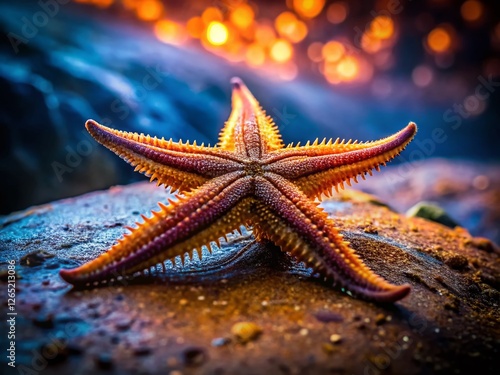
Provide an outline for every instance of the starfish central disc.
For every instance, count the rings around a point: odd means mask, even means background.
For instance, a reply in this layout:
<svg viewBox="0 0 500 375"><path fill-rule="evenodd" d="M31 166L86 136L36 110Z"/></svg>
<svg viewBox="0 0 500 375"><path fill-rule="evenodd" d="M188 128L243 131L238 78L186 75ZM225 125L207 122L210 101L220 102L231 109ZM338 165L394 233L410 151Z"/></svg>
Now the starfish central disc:
<svg viewBox="0 0 500 375"><path fill-rule="evenodd" d="M252 161L246 164L245 163L245 168L244 168L246 175L251 176L261 175L264 173L262 164L260 162L256 161Z"/></svg>
<svg viewBox="0 0 500 375"><path fill-rule="evenodd" d="M86 286L163 267L166 261L180 257L183 263L186 253L191 259L195 250L200 258L202 246L207 246L244 225L252 226L256 240L269 240L324 277L333 280L351 293L366 299L385 302L393 302L406 296L410 290L409 285L394 286L369 269L340 234L333 221L318 205L317 199L330 195L332 190L370 174L400 153L414 137L417 129L415 123L410 123L400 131L389 137L374 142L315 141L304 146L284 146L276 126L240 79L233 78L232 111L215 147L185 143L111 129L91 120L87 121L86 128L94 138L150 178L184 194L167 205L159 203L160 209L147 216L106 252L95 259L75 269L60 271L61 278L72 284Z"/></svg>

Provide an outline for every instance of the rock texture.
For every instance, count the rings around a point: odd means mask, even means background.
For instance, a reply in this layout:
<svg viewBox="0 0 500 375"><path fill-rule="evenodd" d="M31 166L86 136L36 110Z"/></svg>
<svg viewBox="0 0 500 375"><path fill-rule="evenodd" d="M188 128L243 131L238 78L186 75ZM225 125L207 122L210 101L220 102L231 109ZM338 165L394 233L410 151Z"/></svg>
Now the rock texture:
<svg viewBox="0 0 500 375"><path fill-rule="evenodd" d="M395 305L378 305L353 298L316 277L272 245L254 243L251 233L232 237L211 255L206 252L202 262L196 258L184 266L168 267L167 272L143 276L90 290L73 290L58 277L59 268L76 266L97 256L125 232L124 226L132 224L169 196L167 192L148 183L138 183L32 208L3 218L0 231L1 289L6 290L7 260L16 261L16 369L10 373L37 371L46 374L137 374L402 374L470 373L480 367L486 375L498 369L500 326L499 294L500 282L499 248L488 240L473 237L463 228L452 229L420 218L408 218L391 210L372 196L355 191L348 191L322 203L368 266L394 283L411 283L413 292ZM2 370L10 370L3 355L0 359ZM2 334L1 350L7 346Z"/></svg>

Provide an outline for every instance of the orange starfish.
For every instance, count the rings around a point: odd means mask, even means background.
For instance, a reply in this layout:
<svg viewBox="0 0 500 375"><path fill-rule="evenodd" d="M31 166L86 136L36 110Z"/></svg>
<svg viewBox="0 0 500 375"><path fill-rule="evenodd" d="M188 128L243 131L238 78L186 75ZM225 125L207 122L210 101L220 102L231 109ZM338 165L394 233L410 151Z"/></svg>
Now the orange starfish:
<svg viewBox="0 0 500 375"><path fill-rule="evenodd" d="M277 128L241 80L233 78L232 112L220 135L220 140L216 147L169 141L107 128L92 120L87 121L86 128L95 139L135 167L140 172L163 184L183 193L175 202L170 200L168 206L159 203L161 210L152 212L152 217L143 216L144 222L140 224L99 257L75 269L60 271L61 278L72 284L87 285L144 271L180 256L183 261L186 253L191 259L195 250L201 259L201 247L215 241L243 225L252 225L256 240L268 239L324 277L332 278L350 292L371 300L386 302L398 301L409 293L410 285L395 286L371 271L360 259L335 227L333 222L314 199L331 193L332 186L337 187L368 174L399 154L415 135L417 127L413 122L397 133L384 139L368 143L329 141L308 143L304 146L284 146Z"/></svg>

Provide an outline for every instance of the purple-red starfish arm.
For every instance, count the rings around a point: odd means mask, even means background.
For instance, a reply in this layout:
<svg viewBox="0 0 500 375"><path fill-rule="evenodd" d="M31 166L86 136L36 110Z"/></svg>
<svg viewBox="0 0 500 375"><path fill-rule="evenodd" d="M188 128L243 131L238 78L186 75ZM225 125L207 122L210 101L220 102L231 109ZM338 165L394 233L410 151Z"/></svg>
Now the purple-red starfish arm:
<svg viewBox="0 0 500 375"><path fill-rule="evenodd" d="M410 292L410 285L395 286L389 283L369 269L359 258L343 239L336 229L332 220L310 200L293 184L277 174L267 173L256 179L256 195L261 203L256 211L254 220L258 220L256 231L262 236L269 239L323 276L334 279L339 284L355 294L362 295L366 298L384 302L392 302L400 299Z"/></svg>
<svg viewBox="0 0 500 375"><path fill-rule="evenodd" d="M195 192L177 202L171 201L169 206L160 204L160 211L153 211L151 217L143 216L144 223L137 223L137 228L128 228L131 232L125 236L107 252L104 253L94 260L74 269L61 271L61 277L68 282L81 285L91 284L98 281L114 279L120 276L125 276L161 265L166 260L175 261L175 257L180 256L183 263L185 253L191 258L195 249L201 260L201 247L213 241L219 242L219 238L237 229L249 219L250 202L247 198L251 191L251 178L242 176L242 172L234 172L208 182Z"/></svg>
<svg viewBox="0 0 500 375"><path fill-rule="evenodd" d="M380 141L364 144L358 144L342 145L349 151L339 152L335 147L331 147L328 153L328 147L321 147L319 151L306 146L301 149L284 152L280 155L280 159L265 166L264 170L271 172L278 173L283 177L292 181L309 197L319 197L323 194L329 194L333 185L336 190L338 185L343 188L345 181L349 186L351 177L356 183L359 175L363 178L366 173L371 175L373 169L379 170L380 165L384 165L400 153L415 136L417 129L415 123L409 123L406 127L397 133Z"/></svg>
<svg viewBox="0 0 500 375"><path fill-rule="evenodd" d="M151 181L158 180L158 185L170 186L175 190L183 191L198 187L207 180L239 169L241 161L233 154L223 150L186 143L169 141L135 133L119 131L106 127L92 120L88 120L85 127L95 139L135 167L135 170L151 177Z"/></svg>

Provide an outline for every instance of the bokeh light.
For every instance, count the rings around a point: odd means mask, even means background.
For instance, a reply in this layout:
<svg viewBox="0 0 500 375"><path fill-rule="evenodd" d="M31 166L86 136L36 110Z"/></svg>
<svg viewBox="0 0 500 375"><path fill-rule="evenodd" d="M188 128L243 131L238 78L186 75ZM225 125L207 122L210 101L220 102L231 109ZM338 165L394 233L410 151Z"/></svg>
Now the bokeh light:
<svg viewBox="0 0 500 375"><path fill-rule="evenodd" d="M477 21L482 17L483 13L483 7L482 3L476 0L469 0L462 4L462 5L460 9L462 17L467 21L472 22Z"/></svg>
<svg viewBox="0 0 500 375"><path fill-rule="evenodd" d="M228 41L229 34L228 29L223 23L217 21L213 21L208 25L207 32L207 39L209 43L215 46L220 46L224 44Z"/></svg>
<svg viewBox="0 0 500 375"><path fill-rule="evenodd" d="M430 85L433 79L433 73L430 67L429 67L425 65L420 65L415 68L412 72L412 79L414 83L417 87L425 87Z"/></svg>
<svg viewBox="0 0 500 375"><path fill-rule="evenodd" d="M168 44L180 44L188 39L194 40L208 51L234 63L243 63L265 74L290 79L306 70L333 84L368 82L384 72L390 72L400 61L393 49L401 47L402 14L384 12L386 0L380 0L368 17L361 21L357 18L360 5L342 0L334 0L330 3L323 0L286 0L281 6L273 5L273 12L262 12L267 3L246 0L211 2L205 7L191 7L187 17L182 22L176 19L175 10L161 0L74 0L103 7L112 4L128 9L137 19L154 24L154 31L158 39ZM422 53L430 55L432 59L413 68L410 81L413 87L423 89L434 84L435 68L447 69L460 61L458 53L463 45L458 29L450 23L437 24L432 12L426 11L412 16L414 31L422 40ZM458 10L467 27L476 28L488 21L482 0L465 0ZM490 44L492 48L500 50L500 22L490 28ZM491 58L482 71L499 72L500 66ZM451 6L451 2L442 1L434 4L442 9ZM350 22L350 15L357 27L345 29L343 23ZM289 66L286 73L279 73L285 65ZM384 93L388 90L377 89L373 92Z"/></svg>
<svg viewBox="0 0 500 375"><path fill-rule="evenodd" d="M327 19L330 23L335 24L339 24L343 22L344 22L347 17L348 13L348 6L346 3L342 2L338 2L331 4L327 9Z"/></svg>
<svg viewBox="0 0 500 375"><path fill-rule="evenodd" d="M283 39L277 39L273 44L270 51L270 55L273 60L277 62L285 62L289 60L292 56L293 52L293 48L291 44L287 41Z"/></svg>
<svg viewBox="0 0 500 375"><path fill-rule="evenodd" d="M325 60L330 62L334 62L339 60L343 55L345 51L345 48L342 43L341 43L337 41L330 41L324 45L322 49L322 55Z"/></svg>
<svg viewBox="0 0 500 375"><path fill-rule="evenodd" d="M186 36L182 26L172 21L165 19L156 22L154 27L154 31L157 38L161 41L165 43L177 45L182 43L185 39Z"/></svg>
<svg viewBox="0 0 500 375"><path fill-rule="evenodd" d="M162 16L163 10L163 4L157 0L146 0L138 3L137 11L137 16L141 19L147 21L153 21L158 19Z"/></svg>
<svg viewBox="0 0 500 375"><path fill-rule="evenodd" d="M452 40L449 30L446 28L441 26L433 29L429 34L427 38L427 44L432 51L437 53L441 53L447 51L451 48Z"/></svg>
<svg viewBox="0 0 500 375"><path fill-rule="evenodd" d="M253 10L251 6L247 4L243 3L238 6L231 12L230 19L233 24L241 29L245 29L251 26L254 21L254 17L255 15Z"/></svg>
<svg viewBox="0 0 500 375"><path fill-rule="evenodd" d="M293 7L296 12L301 16L305 18L313 18L319 15L323 8L325 4L325 0L293 0Z"/></svg>

